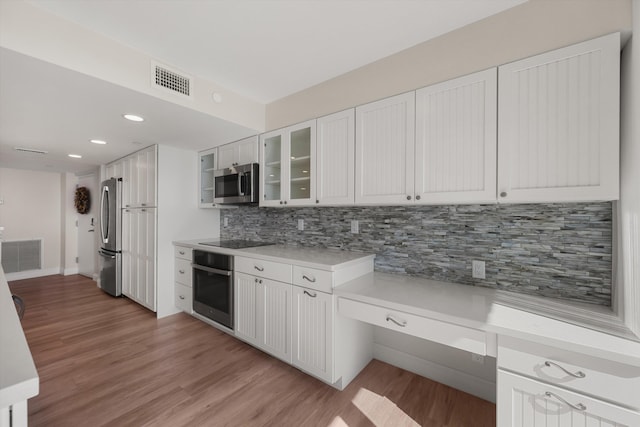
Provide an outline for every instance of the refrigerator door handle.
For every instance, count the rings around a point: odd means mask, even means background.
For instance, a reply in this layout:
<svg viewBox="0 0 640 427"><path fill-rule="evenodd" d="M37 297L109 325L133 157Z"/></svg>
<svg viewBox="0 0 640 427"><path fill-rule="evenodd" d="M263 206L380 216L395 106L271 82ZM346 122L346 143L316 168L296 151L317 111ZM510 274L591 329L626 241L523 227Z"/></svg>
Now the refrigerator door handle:
<svg viewBox="0 0 640 427"><path fill-rule="evenodd" d="M103 186L101 196L100 208L101 212L100 227L101 232L101 236L103 243L108 243L108 235L109 229L108 231L109 211L105 212L105 198L108 205L109 200L108 195L109 197L109 190L108 186ZM107 223L106 230L107 235L105 232L105 218Z"/></svg>
<svg viewBox="0 0 640 427"><path fill-rule="evenodd" d="M106 258L115 259L116 259L116 255L112 255L102 251L103 250L99 250L98 252L100 256L102 256Z"/></svg>

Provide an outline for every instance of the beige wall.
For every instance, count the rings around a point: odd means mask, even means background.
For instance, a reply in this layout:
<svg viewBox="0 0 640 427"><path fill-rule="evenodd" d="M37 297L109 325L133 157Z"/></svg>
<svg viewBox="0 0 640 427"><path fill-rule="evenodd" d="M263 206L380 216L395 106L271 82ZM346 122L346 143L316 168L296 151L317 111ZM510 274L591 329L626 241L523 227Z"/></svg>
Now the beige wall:
<svg viewBox="0 0 640 427"><path fill-rule="evenodd" d="M383 59L267 105L266 118L266 128L270 130L327 114L495 66L616 31L631 31L631 2L627 0L531 0L524 4Z"/></svg>
<svg viewBox="0 0 640 427"><path fill-rule="evenodd" d="M0 168L0 197L4 202L0 207L0 226L4 227L3 240L43 239L43 270L58 269L57 274L61 266L61 260L64 256L61 250L62 246L62 206L61 193L62 179L61 174L57 173Z"/></svg>

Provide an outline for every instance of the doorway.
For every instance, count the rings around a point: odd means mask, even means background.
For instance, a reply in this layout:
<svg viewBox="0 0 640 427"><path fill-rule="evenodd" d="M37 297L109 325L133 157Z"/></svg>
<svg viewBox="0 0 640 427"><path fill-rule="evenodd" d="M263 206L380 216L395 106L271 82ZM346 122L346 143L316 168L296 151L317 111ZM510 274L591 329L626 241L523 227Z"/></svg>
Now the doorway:
<svg viewBox="0 0 640 427"><path fill-rule="evenodd" d="M97 264L98 235L99 187L97 172L87 174L78 176L77 188L85 187L89 190L90 206L87 213L78 215L78 273L97 281Z"/></svg>

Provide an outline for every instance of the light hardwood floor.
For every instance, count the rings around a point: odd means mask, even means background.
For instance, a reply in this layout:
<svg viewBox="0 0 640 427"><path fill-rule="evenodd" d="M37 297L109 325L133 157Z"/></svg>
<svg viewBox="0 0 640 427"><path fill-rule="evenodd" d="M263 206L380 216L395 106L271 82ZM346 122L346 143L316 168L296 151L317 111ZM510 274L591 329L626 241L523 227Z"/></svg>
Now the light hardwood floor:
<svg viewBox="0 0 640 427"><path fill-rule="evenodd" d="M416 425L412 420L423 426L495 426L495 405L467 394L376 360L372 361L345 390L341 392L184 313L157 320L155 314L124 298L113 298L96 288L95 283L81 276L50 276L11 282L10 289L25 300L27 308L22 324L40 377L40 394L29 401L29 426L292 426L387 426Z"/></svg>

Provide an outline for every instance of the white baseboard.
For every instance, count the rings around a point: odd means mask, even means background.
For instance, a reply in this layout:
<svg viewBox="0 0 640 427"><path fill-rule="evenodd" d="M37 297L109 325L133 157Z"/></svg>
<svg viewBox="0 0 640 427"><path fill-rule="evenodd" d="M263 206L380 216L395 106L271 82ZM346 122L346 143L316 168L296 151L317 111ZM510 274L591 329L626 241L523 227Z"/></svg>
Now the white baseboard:
<svg viewBox="0 0 640 427"><path fill-rule="evenodd" d="M432 362L394 349L374 342L373 351L373 358L425 377L491 402L496 402L496 383Z"/></svg>
<svg viewBox="0 0 640 427"><path fill-rule="evenodd" d="M63 274L65 276L71 275L78 274L79 270L78 271L78 267L76 267L72 268L64 269Z"/></svg>
<svg viewBox="0 0 640 427"><path fill-rule="evenodd" d="M20 280L53 275L61 274L61 270L58 266L53 268L34 270L22 271L24 272L7 273L5 274L7 282L8 281Z"/></svg>

